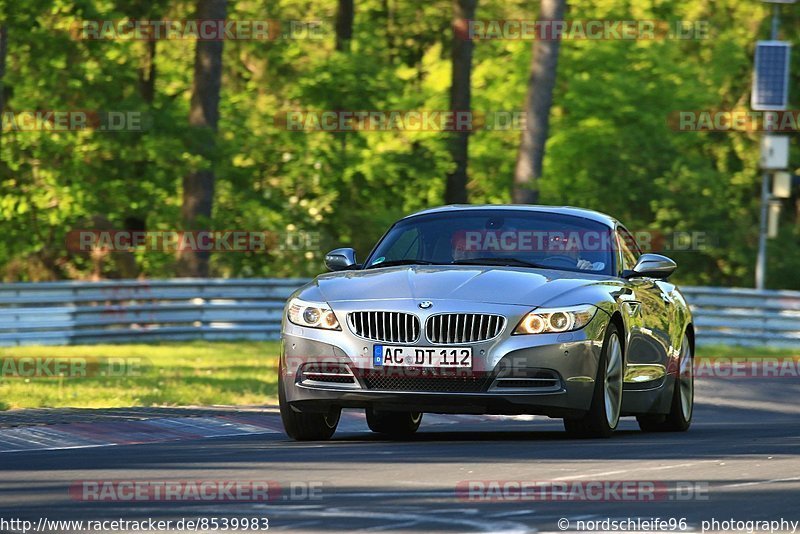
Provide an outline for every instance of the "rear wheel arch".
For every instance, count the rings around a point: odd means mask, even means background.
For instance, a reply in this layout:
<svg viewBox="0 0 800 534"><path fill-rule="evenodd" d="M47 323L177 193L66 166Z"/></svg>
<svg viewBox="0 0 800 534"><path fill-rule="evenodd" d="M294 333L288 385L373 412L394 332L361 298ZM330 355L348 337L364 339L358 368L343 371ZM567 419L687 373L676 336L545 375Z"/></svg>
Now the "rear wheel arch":
<svg viewBox="0 0 800 534"><path fill-rule="evenodd" d="M690 347L693 357L695 353L695 332L693 323L688 323L686 327L685 332L690 344Z"/></svg>

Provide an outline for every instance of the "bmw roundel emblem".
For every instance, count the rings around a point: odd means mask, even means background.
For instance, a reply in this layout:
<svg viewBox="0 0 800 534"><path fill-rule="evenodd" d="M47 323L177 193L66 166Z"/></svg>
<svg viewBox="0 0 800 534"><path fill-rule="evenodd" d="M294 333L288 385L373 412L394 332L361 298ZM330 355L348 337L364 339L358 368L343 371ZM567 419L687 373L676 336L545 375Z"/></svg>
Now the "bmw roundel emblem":
<svg viewBox="0 0 800 534"><path fill-rule="evenodd" d="M434 304L430 301L423 301L418 304L419 308L424 309L428 309L432 307L433 305Z"/></svg>

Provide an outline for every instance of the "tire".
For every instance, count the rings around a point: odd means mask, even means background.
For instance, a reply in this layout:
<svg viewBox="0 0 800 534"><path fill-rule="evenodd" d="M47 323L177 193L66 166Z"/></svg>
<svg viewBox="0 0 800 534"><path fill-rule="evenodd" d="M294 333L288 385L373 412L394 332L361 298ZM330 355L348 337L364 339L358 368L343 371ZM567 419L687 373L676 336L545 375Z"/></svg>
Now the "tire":
<svg viewBox="0 0 800 534"><path fill-rule="evenodd" d="M694 359L693 351L687 335L683 336L679 364L679 372L676 378L669 413L665 415L655 415L649 414L637 416L637 421L641 430L645 432L682 432L688 430L691 425L693 412L694 390L694 375L693 371Z"/></svg>
<svg viewBox="0 0 800 534"><path fill-rule="evenodd" d="M335 432L340 419L341 409L333 408L327 413L311 413L297 412L290 407L286 400L283 382L279 377L279 401L281 418L285 431L290 438L299 441L321 441L330 439Z"/></svg>
<svg viewBox="0 0 800 534"><path fill-rule="evenodd" d="M621 412L624 368L624 351L619 328L611 322L606 332L600 357L591 406L587 413L581 418L564 418L564 428L572 437L587 438L607 438L611 436L618 425Z"/></svg>
<svg viewBox="0 0 800 534"><path fill-rule="evenodd" d="M419 427L422 419L422 413L418 412L383 412L368 408L366 411L367 424L372 431L396 438L404 438L413 435Z"/></svg>

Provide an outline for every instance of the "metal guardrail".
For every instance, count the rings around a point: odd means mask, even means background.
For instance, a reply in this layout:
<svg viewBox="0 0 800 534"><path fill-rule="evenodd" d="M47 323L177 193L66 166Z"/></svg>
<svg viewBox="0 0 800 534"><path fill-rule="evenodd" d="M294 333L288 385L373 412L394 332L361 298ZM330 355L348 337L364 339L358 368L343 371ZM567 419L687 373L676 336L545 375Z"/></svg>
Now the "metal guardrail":
<svg viewBox="0 0 800 534"><path fill-rule="evenodd" d="M800 348L800 292L781 290L760 290L741 288L700 287L682 287L681 289L692 309L697 332L697 342L701 344L791 347Z"/></svg>
<svg viewBox="0 0 800 534"><path fill-rule="evenodd" d="M0 345L58 345L202 339L211 340L236 339L265 340L278 338L284 303L288 296L307 280L295 279L173 279L169 280L23 283L0 284Z"/></svg>
<svg viewBox="0 0 800 534"><path fill-rule="evenodd" d="M57 345L202 339L209 340L239 339L264 340L278 339L284 302L293 291L308 280L298 279L173 279L169 280L23 283L0 284L0 345ZM699 344L800 346L800 292L708 287L682 287L694 313Z"/></svg>

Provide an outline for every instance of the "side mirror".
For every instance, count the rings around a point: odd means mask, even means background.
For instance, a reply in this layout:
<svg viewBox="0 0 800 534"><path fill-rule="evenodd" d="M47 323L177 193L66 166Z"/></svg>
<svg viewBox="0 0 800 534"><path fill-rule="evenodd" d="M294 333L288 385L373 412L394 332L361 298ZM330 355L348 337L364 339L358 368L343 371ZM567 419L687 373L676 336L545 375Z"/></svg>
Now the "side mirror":
<svg viewBox="0 0 800 534"><path fill-rule="evenodd" d="M677 264L671 259L665 256L658 254L647 253L641 255L633 269L634 270L627 270L623 272L623 277L628 278L638 277L636 276L664 279L668 278L677 268Z"/></svg>
<svg viewBox="0 0 800 534"><path fill-rule="evenodd" d="M340 271L350 269L357 266L355 249L349 248L339 248L327 253L325 257L325 266L331 271Z"/></svg>

